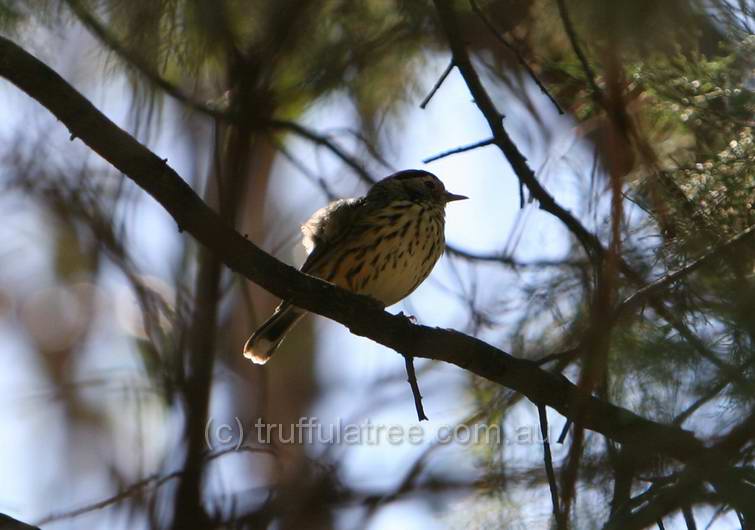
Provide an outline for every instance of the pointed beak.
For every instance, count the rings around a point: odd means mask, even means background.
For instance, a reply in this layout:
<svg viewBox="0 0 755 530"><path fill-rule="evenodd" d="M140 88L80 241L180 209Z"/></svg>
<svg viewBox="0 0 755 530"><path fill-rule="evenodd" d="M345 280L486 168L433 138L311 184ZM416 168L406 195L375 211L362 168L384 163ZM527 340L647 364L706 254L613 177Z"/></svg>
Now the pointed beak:
<svg viewBox="0 0 755 530"><path fill-rule="evenodd" d="M468 199L468 197L461 195L454 194L446 191L444 197L446 203L455 201L464 200Z"/></svg>

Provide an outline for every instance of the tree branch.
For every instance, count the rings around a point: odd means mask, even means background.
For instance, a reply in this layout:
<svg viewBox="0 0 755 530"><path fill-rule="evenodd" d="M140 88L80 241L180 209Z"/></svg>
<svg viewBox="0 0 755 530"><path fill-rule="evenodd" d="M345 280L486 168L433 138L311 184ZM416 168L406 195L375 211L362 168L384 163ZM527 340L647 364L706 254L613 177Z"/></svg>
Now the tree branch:
<svg viewBox="0 0 755 530"><path fill-rule="evenodd" d="M267 124L271 127L290 131L319 145L323 146L340 159L356 173L362 181L369 185L374 184L376 180L364 166L357 160L332 141L326 136L310 129L298 123L284 120L274 119Z"/></svg>
<svg viewBox="0 0 755 530"><path fill-rule="evenodd" d="M527 187L531 196L539 202L540 208L558 218L579 241L596 266L597 271L608 253L598 237L592 233L573 215L558 203L554 198L538 181L534 172L529 166L526 159L511 138L503 125L503 116L497 109L481 80L473 65L458 24L458 17L448 0L435 0L436 10L451 47L454 62L465 81L474 100L489 125L494 141L508 161L521 184ZM719 359L705 345L689 328L684 322L665 306L664 302L650 293L648 297L649 302L659 315L673 326L686 341L704 358L721 369L730 372L732 368ZM640 287L644 287L646 281L620 256L616 256L619 269L629 281Z"/></svg>
<svg viewBox="0 0 755 530"><path fill-rule="evenodd" d="M325 316L346 326L356 335L367 337L402 354L448 362L527 396L531 401L548 406L569 418L575 416L574 403L581 403L580 419L585 428L601 433L614 441L631 445L650 454L662 454L683 462L693 462L705 469L724 466L725 458L717 451L708 448L689 431L645 419L627 410L582 392L564 376L543 371L533 362L516 358L483 341L456 331L413 324L406 317L385 312L379 303L367 297L355 294L313 277L308 276L268 255L233 229L202 201L191 188L169 165L106 117L55 72L6 38L0 36L0 74L36 100L60 120L72 133L153 197L173 218L181 231L185 231L210 250L230 268L274 294L304 309Z"/></svg>
<svg viewBox="0 0 755 530"><path fill-rule="evenodd" d="M150 488L156 489L173 480L182 477L185 473L184 468L165 474L154 474L129 485L113 495L69 511L52 513L37 522L37 525L46 525L61 520L74 518L88 513L106 508L124 501L129 498L138 494L144 490ZM253 447L245 445L239 447L233 446L216 452L203 455L204 461L208 462L232 453L237 454L245 452L267 454L276 456L275 450L269 447Z"/></svg>
<svg viewBox="0 0 755 530"><path fill-rule="evenodd" d="M422 160L422 162L426 164L452 155L457 154L493 144L495 139L490 138L466 145L447 150Z"/></svg>
<svg viewBox="0 0 755 530"><path fill-rule="evenodd" d="M589 255L600 255L605 252L601 243L595 235L590 232L568 211L555 201L554 197L542 186L529 166L526 159L511 138L503 125L503 116L498 110L484 87L480 78L473 66L458 26L458 18L447 0L435 0L436 7L453 55L453 60L466 83L474 100L487 122L491 130L494 142L505 156L518 178L528 189L533 197L539 202L540 208L558 218L577 238L585 248Z"/></svg>
<svg viewBox="0 0 755 530"><path fill-rule="evenodd" d="M473 10L489 30L493 36L511 52L516 58L521 67L525 70L544 95L549 99L556 109L559 114L563 115L564 111L560 105L527 62L517 48L506 39L496 28L491 20L490 21L483 11L477 4L475 0L470 0L470 4Z"/></svg>
<svg viewBox="0 0 755 530"><path fill-rule="evenodd" d="M410 385L413 396L418 419L418 421L429 420L425 413L422 402L422 395L421 395L417 380L416 373L413 361L414 361L413 357L409 355L404 355L405 361L405 366L407 374L407 381Z"/></svg>
<svg viewBox="0 0 755 530"><path fill-rule="evenodd" d="M111 50L129 66L144 77L149 82L162 90L169 96L196 112L215 119L238 124L244 118L236 110L210 105L196 100L173 83L163 77L142 58L132 52L124 45L90 12L82 6L79 0L65 0L68 6L83 25L110 50ZM326 136L295 122L277 119L273 119L253 125L259 127L267 127L289 131L316 144L324 147L348 166L367 184L373 184L375 179L359 162Z"/></svg>
<svg viewBox="0 0 755 530"><path fill-rule="evenodd" d="M443 72L430 91L420 104L420 108L424 110L443 83L452 70L454 66L453 60L447 66Z"/></svg>
<svg viewBox="0 0 755 530"><path fill-rule="evenodd" d="M565 530L567 526L565 518L560 506L557 483L553 467L552 455L550 448L549 433L546 407L542 405L537 405L539 417L543 445L544 463L550 491L553 511L557 530Z"/></svg>
<svg viewBox="0 0 755 530"><path fill-rule="evenodd" d="M576 32L570 17L564 0L556 0L560 18L567 36L584 72L591 89L594 98L601 106L605 106L605 97L602 91L597 84L595 74L588 60L579 43Z"/></svg>
<svg viewBox="0 0 755 530"><path fill-rule="evenodd" d="M755 235L755 224L742 231L734 236L710 249L701 256L685 266L673 272L668 274L649 284L639 289L623 301L615 310L615 319L624 312L642 303L642 302L655 295L666 290L679 280L695 271L712 260L720 258L724 258L723 254L731 247L740 243L749 237Z"/></svg>

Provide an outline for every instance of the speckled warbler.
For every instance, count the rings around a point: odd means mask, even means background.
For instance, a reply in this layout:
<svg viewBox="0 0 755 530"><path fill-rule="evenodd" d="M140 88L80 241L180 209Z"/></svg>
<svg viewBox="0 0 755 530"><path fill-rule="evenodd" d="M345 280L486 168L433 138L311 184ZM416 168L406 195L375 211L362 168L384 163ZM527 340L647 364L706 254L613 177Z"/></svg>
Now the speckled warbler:
<svg viewBox="0 0 755 530"><path fill-rule="evenodd" d="M374 184L364 197L338 200L316 212L303 226L304 244L309 254L300 270L360 294L368 295L389 306L408 296L429 274L445 248L444 226L445 222L445 205L449 202L468 198L447 192L442 182L433 174L420 170L405 170L394 174ZM306 311L282 301L271 317L254 332L244 345L244 355L259 365L267 362L292 327L305 315Z"/></svg>

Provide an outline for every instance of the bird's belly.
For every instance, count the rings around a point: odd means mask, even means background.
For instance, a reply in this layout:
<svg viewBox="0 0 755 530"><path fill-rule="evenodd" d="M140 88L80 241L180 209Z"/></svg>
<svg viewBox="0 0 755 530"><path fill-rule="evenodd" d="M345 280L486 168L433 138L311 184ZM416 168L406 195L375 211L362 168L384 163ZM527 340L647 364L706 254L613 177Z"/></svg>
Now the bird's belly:
<svg viewBox="0 0 755 530"><path fill-rule="evenodd" d="M430 273L443 251L444 244L442 215L424 215L421 207L410 206L394 223L388 223L379 216L385 212L377 212L376 219L367 224L371 226L383 224L380 228L361 232L345 245L343 251L318 270L313 273L346 289L375 298L387 306L394 304L409 295Z"/></svg>
<svg viewBox="0 0 755 530"><path fill-rule="evenodd" d="M397 240L381 246L372 253L368 253L364 260L370 265L356 277L346 287L359 293L371 296L388 306L396 303L410 294L428 276L441 254L443 246L428 240L424 246L416 241Z"/></svg>

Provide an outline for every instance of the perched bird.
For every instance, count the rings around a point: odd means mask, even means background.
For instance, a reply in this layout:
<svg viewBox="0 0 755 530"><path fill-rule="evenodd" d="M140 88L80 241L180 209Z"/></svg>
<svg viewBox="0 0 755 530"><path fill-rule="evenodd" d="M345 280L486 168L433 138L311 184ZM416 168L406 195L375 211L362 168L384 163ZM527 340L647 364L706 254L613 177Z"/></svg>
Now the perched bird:
<svg viewBox="0 0 755 530"><path fill-rule="evenodd" d="M337 200L316 212L302 227L304 245L309 254L300 271L320 278L357 293L370 296L389 306L408 296L429 274L444 250L445 205L449 202L468 198L447 192L442 182L433 174L420 170L404 170L396 173L374 184L365 197ZM251 335L244 347L244 356L257 364L265 364L281 343L290 329L305 315L306 311L282 301L271 317Z"/></svg>

